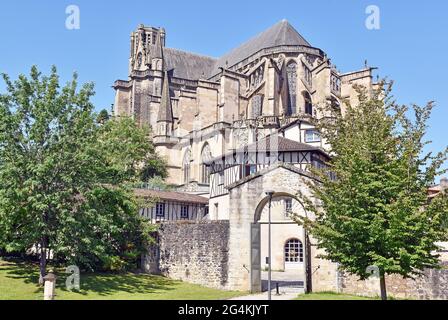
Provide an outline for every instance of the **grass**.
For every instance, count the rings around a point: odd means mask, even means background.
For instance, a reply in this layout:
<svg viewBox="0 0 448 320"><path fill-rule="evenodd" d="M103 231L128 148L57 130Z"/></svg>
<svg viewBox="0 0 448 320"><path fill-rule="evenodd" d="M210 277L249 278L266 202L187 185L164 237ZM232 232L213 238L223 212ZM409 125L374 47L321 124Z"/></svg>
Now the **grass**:
<svg viewBox="0 0 448 320"><path fill-rule="evenodd" d="M294 300L376 300L379 298L374 298L358 296L354 295L340 294L332 292L321 292L319 293L301 294Z"/></svg>
<svg viewBox="0 0 448 320"><path fill-rule="evenodd" d="M90 274L82 273L80 283L81 290L77 292L65 290L66 275L61 271L57 273L56 300L180 300L219 300L239 296L245 294L244 292L227 291L217 290L170 279L160 276L130 273L121 274L99 273ZM0 300L43 300L43 288L38 285L38 264L9 260L0 259Z"/></svg>

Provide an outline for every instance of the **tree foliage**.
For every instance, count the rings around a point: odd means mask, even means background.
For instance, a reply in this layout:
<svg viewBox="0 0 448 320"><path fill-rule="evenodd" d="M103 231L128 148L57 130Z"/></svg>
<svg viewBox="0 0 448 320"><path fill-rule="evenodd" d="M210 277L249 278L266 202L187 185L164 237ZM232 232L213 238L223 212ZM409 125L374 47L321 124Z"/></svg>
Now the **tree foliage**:
<svg viewBox="0 0 448 320"><path fill-rule="evenodd" d="M41 258L41 276L45 274L46 259L50 253L59 260L90 269L104 268L121 269L132 263L150 239L148 231L153 228L138 215L137 202L127 185L138 180L143 167L154 165L155 172L164 172L164 167L155 154L154 147L149 137L149 128L138 128L131 119L110 120L99 123L90 99L94 95L93 85L88 83L78 89L77 75L64 86L60 86L56 68L52 68L50 75L44 76L33 66L29 77L22 75L14 82L6 75L2 75L8 92L0 95L0 246L9 251L39 250Z"/></svg>
<svg viewBox="0 0 448 320"><path fill-rule="evenodd" d="M434 105L431 101L424 108L414 105L410 107L398 105L391 96L391 86L383 84L380 89L369 92L364 87L356 87L359 103L353 106L347 101L345 113L329 105L320 108L325 117L315 123L323 138L329 145L332 158L325 169L312 169L317 181L308 183L312 194L318 201L314 201L302 194L298 196L304 201L307 210L314 213L316 220L297 217L297 221L307 227L318 241L318 246L325 249L324 257L339 264L340 268L364 279L370 275L366 269L370 266L377 266L380 271L383 299L386 293L384 281L384 274L398 274L404 277L419 276L424 268L438 268L437 242L446 238L446 225L447 207L446 196L441 196L428 204L428 189L434 182L436 176L444 172L440 169L447 156L446 150L437 154L425 153L424 148L429 142L424 140L428 120Z"/></svg>

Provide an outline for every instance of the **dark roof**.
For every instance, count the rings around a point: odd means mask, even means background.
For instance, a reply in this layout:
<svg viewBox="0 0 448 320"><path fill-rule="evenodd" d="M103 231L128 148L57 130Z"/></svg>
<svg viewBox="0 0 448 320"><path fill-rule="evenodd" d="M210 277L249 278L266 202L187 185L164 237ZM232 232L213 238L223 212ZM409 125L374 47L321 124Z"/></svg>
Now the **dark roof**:
<svg viewBox="0 0 448 320"><path fill-rule="evenodd" d="M223 155L210 160L210 163L218 161L222 161L222 159L235 153L239 154L246 152L251 152L253 153L279 151L277 152L300 151L317 151L323 154L328 157L328 154L321 148L317 147L307 144L299 142L276 135L279 140L272 139L273 135L270 135L265 138L251 144L246 145L235 150L236 151L229 152Z"/></svg>
<svg viewBox="0 0 448 320"><path fill-rule="evenodd" d="M317 150L317 148L308 144L302 143L289 139L279 136L275 136L278 138L277 140L271 135L265 138L258 141L254 143L244 146L241 151L244 149L244 151L250 150L265 152L274 150L282 152L287 151L306 151Z"/></svg>
<svg viewBox="0 0 448 320"><path fill-rule="evenodd" d="M234 49L228 53L217 59L192 53L170 48L163 48L163 54L165 66L165 70L173 70L173 76L177 78L189 79L190 80L207 79L219 73L219 67L230 67L261 50L267 48L284 45L296 45L311 46L286 20L282 20L265 31ZM161 55L160 47L152 45L150 50L153 57ZM157 38L157 43L161 40Z"/></svg>
<svg viewBox="0 0 448 320"><path fill-rule="evenodd" d="M165 71L164 74L163 86L162 91L161 101L159 109L158 117L157 121L164 121L173 122L173 117L171 101L170 95L168 73L169 72Z"/></svg>
<svg viewBox="0 0 448 320"><path fill-rule="evenodd" d="M212 72L211 77L219 72L219 67L231 67L241 61L259 51L266 48L285 45L296 45L311 46L289 23L287 20L282 20L265 31L224 55L218 59Z"/></svg>
<svg viewBox="0 0 448 320"><path fill-rule="evenodd" d="M161 200L174 201L178 202L189 203L204 204L204 205L208 204L208 198L203 197L196 195L185 193L170 191L151 190L147 189L134 189L134 194L138 197L148 197L157 198Z"/></svg>
<svg viewBox="0 0 448 320"><path fill-rule="evenodd" d="M163 51L164 56L165 70L173 70L173 76L177 78L189 79L190 80L207 79L216 62L216 59L191 53L170 48L164 48Z"/></svg>

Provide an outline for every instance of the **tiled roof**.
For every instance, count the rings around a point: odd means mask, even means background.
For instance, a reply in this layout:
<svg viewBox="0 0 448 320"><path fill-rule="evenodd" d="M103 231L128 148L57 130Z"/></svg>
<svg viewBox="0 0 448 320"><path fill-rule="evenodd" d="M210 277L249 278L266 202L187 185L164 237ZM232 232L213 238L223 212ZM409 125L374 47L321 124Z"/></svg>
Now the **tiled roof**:
<svg viewBox="0 0 448 320"><path fill-rule="evenodd" d="M150 190L148 189L134 189L134 194L138 197L150 197L157 198L161 200L173 201L180 202L189 203L204 204L204 205L208 204L208 198L203 197L191 194L171 191Z"/></svg>
<svg viewBox="0 0 448 320"><path fill-rule="evenodd" d="M274 136L270 135L265 138L260 140L256 142L243 147L243 148L236 150L239 151L245 151L249 150L250 151L255 150L259 152L276 151L284 152L285 151L308 151L315 150L319 149L308 144L302 143L289 139L279 136Z"/></svg>
<svg viewBox="0 0 448 320"><path fill-rule="evenodd" d="M249 152L255 153L262 152L274 152L303 151L317 151L323 154L328 157L328 154L321 148L317 147L307 144L299 142L276 135L275 138L271 135L270 135L265 138L253 143L239 148L234 151L229 152L223 155L210 160L210 163L220 161L224 158L233 154L234 152L238 154L240 153Z"/></svg>

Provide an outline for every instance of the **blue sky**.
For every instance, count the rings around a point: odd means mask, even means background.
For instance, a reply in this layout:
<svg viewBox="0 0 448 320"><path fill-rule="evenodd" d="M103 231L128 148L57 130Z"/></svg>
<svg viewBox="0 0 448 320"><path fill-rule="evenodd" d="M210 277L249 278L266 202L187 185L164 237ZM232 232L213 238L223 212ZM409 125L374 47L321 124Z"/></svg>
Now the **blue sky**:
<svg viewBox="0 0 448 320"><path fill-rule="evenodd" d="M365 58L370 65L378 67L379 76L386 76L395 81L395 95L400 103L412 103L423 104L430 100L437 102L428 132L428 138L433 141L429 149L436 151L448 144L447 124L448 116L448 89L447 85L448 65L444 60L448 47L448 2L444 0L410 1L349 0L295 1L230 1L156 1L130 0L126 1L74 0L68 1L30 0L26 1L0 1L0 72L5 72L14 78L20 73L27 73L34 63L46 73L52 64L56 65L63 80L68 80L74 70L78 71L81 82L92 81L96 84L96 94L94 101L97 109L108 108L113 103L114 93L111 87L115 79L126 79L129 50L129 34L139 23L165 27L167 34L167 46L216 57L221 55L282 19L286 19L314 46L323 49L342 72L363 68ZM365 10L368 5L376 5L380 8L381 30L368 30L365 26ZM65 29L66 7L71 4L77 5L80 9L80 30Z"/></svg>

